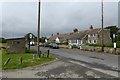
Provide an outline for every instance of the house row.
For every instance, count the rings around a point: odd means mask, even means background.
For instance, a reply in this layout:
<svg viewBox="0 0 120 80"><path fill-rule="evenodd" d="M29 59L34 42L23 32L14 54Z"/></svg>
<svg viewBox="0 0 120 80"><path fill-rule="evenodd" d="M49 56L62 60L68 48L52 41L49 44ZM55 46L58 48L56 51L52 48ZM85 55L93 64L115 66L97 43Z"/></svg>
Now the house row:
<svg viewBox="0 0 120 80"><path fill-rule="evenodd" d="M88 30L80 31L76 30L78 29L74 29L73 32L62 34L56 33L58 34L54 35L53 34L49 37L48 41L50 42L63 43L66 41L69 41L67 42L71 45L76 45L81 44L79 45L88 44L100 44L98 45L102 44L102 29L100 28L96 28L94 29L92 25L91 25L89 29ZM108 29L103 29L103 43L104 45L108 45L112 43L112 41L110 35L110 30Z"/></svg>

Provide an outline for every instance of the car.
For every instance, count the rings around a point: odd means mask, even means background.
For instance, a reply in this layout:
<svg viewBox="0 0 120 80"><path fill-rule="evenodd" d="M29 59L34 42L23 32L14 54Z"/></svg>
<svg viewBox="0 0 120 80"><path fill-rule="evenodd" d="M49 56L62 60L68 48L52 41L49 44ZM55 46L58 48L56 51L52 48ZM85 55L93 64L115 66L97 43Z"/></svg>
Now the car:
<svg viewBox="0 0 120 80"><path fill-rule="evenodd" d="M39 43L39 46L42 47L44 46L43 43Z"/></svg>
<svg viewBox="0 0 120 80"><path fill-rule="evenodd" d="M44 44L43 43L44 47L49 47L49 44L45 43Z"/></svg>
<svg viewBox="0 0 120 80"><path fill-rule="evenodd" d="M50 46L49 47L53 49L59 49L59 46L57 44L53 43L48 45Z"/></svg>
<svg viewBox="0 0 120 80"><path fill-rule="evenodd" d="M8 46L0 46L0 50L3 49L8 49L10 47Z"/></svg>

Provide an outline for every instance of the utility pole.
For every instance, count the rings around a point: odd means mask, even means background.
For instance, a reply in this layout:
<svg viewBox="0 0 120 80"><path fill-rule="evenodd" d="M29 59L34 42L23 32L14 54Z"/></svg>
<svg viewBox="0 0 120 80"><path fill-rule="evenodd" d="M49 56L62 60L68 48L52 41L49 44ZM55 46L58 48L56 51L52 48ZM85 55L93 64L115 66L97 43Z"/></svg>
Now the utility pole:
<svg viewBox="0 0 120 80"><path fill-rule="evenodd" d="M103 33L104 27L103 29L104 22L103 17L104 19L103 14L103 0L102 1L102 37L101 41L102 47L102 51L104 51L104 44L103 40L104 42L103 37Z"/></svg>
<svg viewBox="0 0 120 80"><path fill-rule="evenodd" d="M39 56L40 52L39 42L40 40L39 41L40 38L40 0L39 0L38 5L38 30L37 43L37 53Z"/></svg>

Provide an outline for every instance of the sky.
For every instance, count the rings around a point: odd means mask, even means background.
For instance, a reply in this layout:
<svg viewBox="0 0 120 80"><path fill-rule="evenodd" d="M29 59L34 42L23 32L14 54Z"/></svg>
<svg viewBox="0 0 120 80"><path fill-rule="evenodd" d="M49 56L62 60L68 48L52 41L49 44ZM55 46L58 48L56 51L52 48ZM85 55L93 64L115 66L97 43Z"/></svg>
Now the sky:
<svg viewBox="0 0 120 80"><path fill-rule="evenodd" d="M100 28L101 26L101 2L61 2L56 2L52 1L54 2L42 2L41 5L41 29L40 27L41 32L40 35L43 36L49 36L52 34L61 33L59 34L72 32L73 29L76 28L80 31L84 30L89 29L90 25L93 25L94 28ZM1 36L6 38L21 37L26 36L24 35L30 32L36 35L37 35L37 27L38 11L37 13L38 7L38 3L36 2L3 2L1 3L0 4L0 24L2 27L1 29L0 27L0 32L2 32L2 34ZM104 2L104 27L109 26L115 25L118 26L118 3L116 2Z"/></svg>

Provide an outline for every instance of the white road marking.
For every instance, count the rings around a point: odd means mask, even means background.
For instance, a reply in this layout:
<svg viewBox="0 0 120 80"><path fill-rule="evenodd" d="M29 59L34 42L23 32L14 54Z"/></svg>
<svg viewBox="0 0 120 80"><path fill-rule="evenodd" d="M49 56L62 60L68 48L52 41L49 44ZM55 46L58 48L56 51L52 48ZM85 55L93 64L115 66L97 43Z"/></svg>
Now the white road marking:
<svg viewBox="0 0 120 80"><path fill-rule="evenodd" d="M97 71L101 72L105 74L110 75L115 77L119 77L118 74L118 72L108 70L104 70L99 68L93 68L89 66L88 66L85 64L75 61L69 61L69 62L80 65L87 68Z"/></svg>
<svg viewBox="0 0 120 80"><path fill-rule="evenodd" d="M85 74L89 76L91 76L95 78L100 78L100 76L99 76L93 72L91 71L87 71Z"/></svg>

